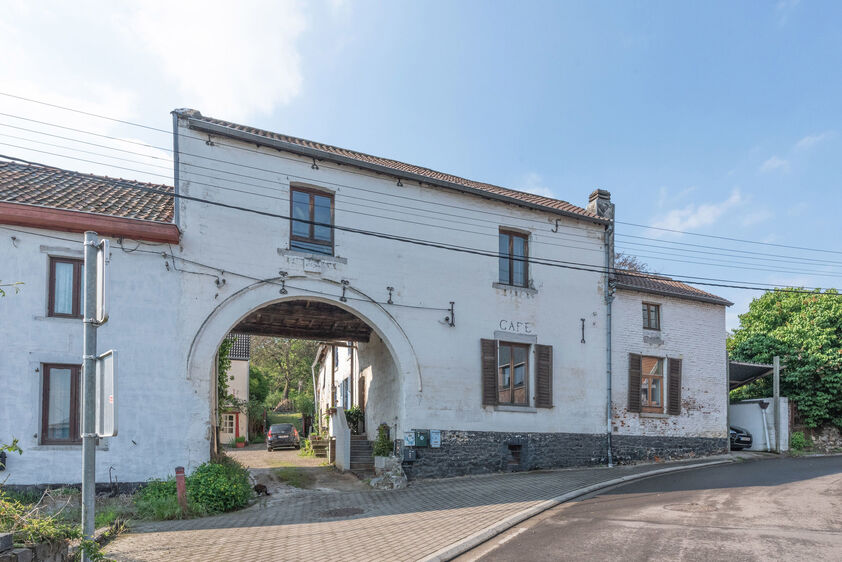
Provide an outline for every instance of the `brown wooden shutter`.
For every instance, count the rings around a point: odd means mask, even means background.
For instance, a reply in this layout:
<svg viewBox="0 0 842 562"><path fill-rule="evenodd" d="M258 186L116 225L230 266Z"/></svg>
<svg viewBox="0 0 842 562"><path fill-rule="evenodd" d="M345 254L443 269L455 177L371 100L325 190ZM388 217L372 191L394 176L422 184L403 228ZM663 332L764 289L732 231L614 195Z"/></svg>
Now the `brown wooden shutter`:
<svg viewBox="0 0 842 562"><path fill-rule="evenodd" d="M365 377L361 376L358 380L358 404L360 408L365 409L366 403L366 396L365 392L366 382Z"/></svg>
<svg viewBox="0 0 842 562"><path fill-rule="evenodd" d="M550 408L553 406L552 399L552 379L553 377L552 346L544 345L536 345L536 399L535 406L541 408Z"/></svg>
<svg viewBox="0 0 842 562"><path fill-rule="evenodd" d="M668 381L667 414L672 415L680 415L681 411L681 377L682 363L681 359L671 359L668 360L668 370L669 368Z"/></svg>
<svg viewBox="0 0 842 562"><path fill-rule="evenodd" d="M629 354L629 384L628 407L629 412L641 412L641 402L640 397L642 361L641 356L637 354Z"/></svg>
<svg viewBox="0 0 842 562"><path fill-rule="evenodd" d="M481 359L482 381L482 402L483 406L492 406L498 404L497 375L497 340L481 339Z"/></svg>

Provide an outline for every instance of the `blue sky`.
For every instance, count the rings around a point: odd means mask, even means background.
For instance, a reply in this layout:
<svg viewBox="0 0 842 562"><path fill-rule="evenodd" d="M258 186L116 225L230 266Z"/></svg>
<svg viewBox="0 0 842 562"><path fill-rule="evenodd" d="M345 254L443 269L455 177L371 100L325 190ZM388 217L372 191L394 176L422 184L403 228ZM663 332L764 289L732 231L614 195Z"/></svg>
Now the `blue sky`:
<svg viewBox="0 0 842 562"><path fill-rule="evenodd" d="M170 109L193 106L206 114L423 165L475 179L561 198L583 206L595 186L611 190L620 221L723 236L842 252L837 214L842 206L842 33L842 4L835 2L349 2L340 0L320 3L248 3L234 11L217 2L142 2L129 8L85 1L73 5L12 3L0 18L0 50L10 55L0 74L1 90L170 129ZM842 265L786 261L793 257L842 262L842 255L734 243L618 225L618 247L641 257L657 272L767 283L842 287ZM0 98L0 111L167 146L160 135ZM76 169L164 182L165 178L29 151L40 145L4 137L1 152ZM744 261L714 249L712 254L691 254L681 245L672 255L634 242L666 246L675 241L757 252ZM728 327L733 328L755 293L731 289L709 289L737 303L729 310ZM700 257L731 264L699 265ZM763 269L786 269L790 272L746 270L747 264ZM0 134L35 135L0 127ZM22 125L12 118L0 117L0 123ZM655 238L649 241L627 238L627 234ZM150 148L148 155L167 158Z"/></svg>

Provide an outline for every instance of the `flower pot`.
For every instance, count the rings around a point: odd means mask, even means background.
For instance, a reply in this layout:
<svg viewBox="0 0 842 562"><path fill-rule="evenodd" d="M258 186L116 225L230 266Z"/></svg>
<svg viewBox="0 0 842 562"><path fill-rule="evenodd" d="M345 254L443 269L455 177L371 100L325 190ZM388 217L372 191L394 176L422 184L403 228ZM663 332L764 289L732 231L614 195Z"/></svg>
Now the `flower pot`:
<svg viewBox="0 0 842 562"><path fill-rule="evenodd" d="M236 447L239 448L244 448L246 444L245 442L236 442Z"/></svg>

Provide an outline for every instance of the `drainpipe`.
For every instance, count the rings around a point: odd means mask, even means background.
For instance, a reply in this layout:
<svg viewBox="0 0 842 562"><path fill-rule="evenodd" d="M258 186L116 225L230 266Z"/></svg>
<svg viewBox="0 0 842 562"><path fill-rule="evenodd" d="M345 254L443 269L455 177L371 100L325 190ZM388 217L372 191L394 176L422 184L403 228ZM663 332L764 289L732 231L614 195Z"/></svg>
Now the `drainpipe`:
<svg viewBox="0 0 842 562"><path fill-rule="evenodd" d="M606 315L606 380L607 384L606 403L606 429L607 451L607 464L609 468L613 467L612 442L612 304L614 297L614 286L612 277L614 265L614 222L612 221L606 228L605 260L606 264L605 287ZM613 219L613 204L611 206Z"/></svg>

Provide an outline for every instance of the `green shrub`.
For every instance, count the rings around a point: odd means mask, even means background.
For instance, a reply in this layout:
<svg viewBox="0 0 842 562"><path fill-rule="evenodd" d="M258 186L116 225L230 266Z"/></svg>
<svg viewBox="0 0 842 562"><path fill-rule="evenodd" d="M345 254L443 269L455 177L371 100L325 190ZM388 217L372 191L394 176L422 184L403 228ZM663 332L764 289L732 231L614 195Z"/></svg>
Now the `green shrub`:
<svg viewBox="0 0 842 562"><path fill-rule="evenodd" d="M378 435L373 447L373 456L391 456L394 449L394 444L389 438L389 427L385 424L381 424L378 428Z"/></svg>
<svg viewBox="0 0 842 562"><path fill-rule="evenodd" d="M0 532L13 532L13 540L17 543L32 544L78 538L82 535L78 526L68 523L55 516L39 514L31 505L27 505L9 497L4 491L0 489Z"/></svg>
<svg viewBox="0 0 842 562"><path fill-rule="evenodd" d="M184 516L178 503L176 483L173 477L167 480L152 480L134 495L134 501L138 514L141 518L161 520L179 519Z"/></svg>
<svg viewBox="0 0 842 562"><path fill-rule="evenodd" d="M301 439L301 449L298 454L299 456L306 457L315 457L315 452L312 446L310 439Z"/></svg>
<svg viewBox="0 0 842 562"><path fill-rule="evenodd" d="M252 491L247 470L238 463L232 460L225 460L220 462L212 462L201 464L187 480L187 492L189 500L208 513L220 513L239 508L247 504L252 495Z"/></svg>
<svg viewBox="0 0 842 562"><path fill-rule="evenodd" d="M235 438L235 443L245 443L246 441L246 440L245 436L240 436Z"/></svg>
<svg viewBox="0 0 842 562"><path fill-rule="evenodd" d="M347 422L352 433L356 435L360 434L365 417L365 412L358 406L353 406L346 410L345 409L345 414Z"/></svg>
<svg viewBox="0 0 842 562"><path fill-rule="evenodd" d="M803 432L799 431L791 433L790 438L790 448L796 451L802 450L808 447L810 443L808 439Z"/></svg>

